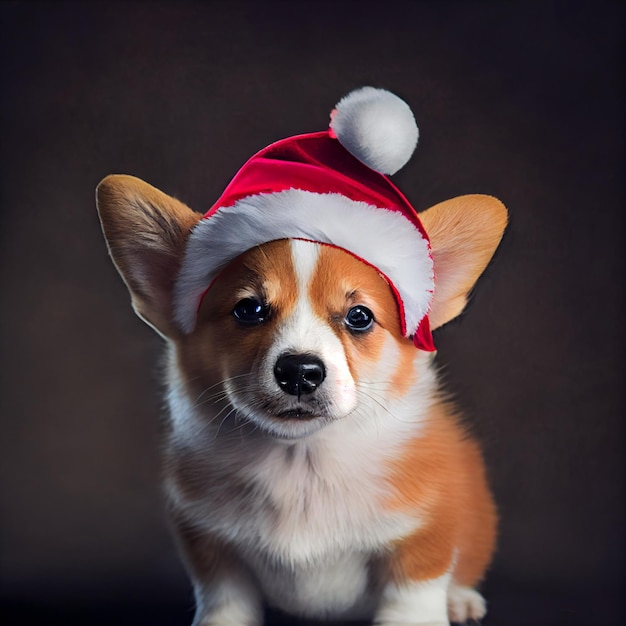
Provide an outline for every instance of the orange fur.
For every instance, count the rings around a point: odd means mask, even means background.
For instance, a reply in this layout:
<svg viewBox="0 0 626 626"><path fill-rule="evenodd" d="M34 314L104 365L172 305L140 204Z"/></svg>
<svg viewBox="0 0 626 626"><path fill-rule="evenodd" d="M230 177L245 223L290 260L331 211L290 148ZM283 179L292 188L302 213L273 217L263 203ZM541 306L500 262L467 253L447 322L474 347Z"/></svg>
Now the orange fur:
<svg viewBox="0 0 626 626"><path fill-rule="evenodd" d="M390 378L388 393L392 394L396 397L403 397L413 386L417 380L417 374L415 370L415 348L412 341L408 340L401 336L397 336L396 340L399 350L397 358L397 363L394 371Z"/></svg>
<svg viewBox="0 0 626 626"><path fill-rule="evenodd" d="M477 445L458 424L448 405L439 401L430 412L424 432L407 443L389 470L389 480L394 490L386 505L391 508L408 509L416 508L424 518L424 524L416 533L397 543L393 563L395 576L401 579L419 580L435 577L445 572L456 557L452 578L460 584L473 586L480 580L490 560L495 541L496 521L495 507L486 483L483 462Z"/></svg>

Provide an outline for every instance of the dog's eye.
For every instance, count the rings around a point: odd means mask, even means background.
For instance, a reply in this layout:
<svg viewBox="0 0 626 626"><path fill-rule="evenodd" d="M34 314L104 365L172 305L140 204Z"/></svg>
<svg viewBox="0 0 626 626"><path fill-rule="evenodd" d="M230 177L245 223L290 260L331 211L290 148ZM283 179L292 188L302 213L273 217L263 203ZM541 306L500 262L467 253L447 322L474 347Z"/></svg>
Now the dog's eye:
<svg viewBox="0 0 626 626"><path fill-rule="evenodd" d="M350 330L362 332L370 329L374 322L374 315L370 309L361 305L357 305L350 309L347 314L344 321Z"/></svg>
<svg viewBox="0 0 626 626"><path fill-rule="evenodd" d="M242 324L247 325L253 325L260 324L266 321L269 315L269 306L254 298L245 298L238 302L235 306L232 313L236 320Z"/></svg>

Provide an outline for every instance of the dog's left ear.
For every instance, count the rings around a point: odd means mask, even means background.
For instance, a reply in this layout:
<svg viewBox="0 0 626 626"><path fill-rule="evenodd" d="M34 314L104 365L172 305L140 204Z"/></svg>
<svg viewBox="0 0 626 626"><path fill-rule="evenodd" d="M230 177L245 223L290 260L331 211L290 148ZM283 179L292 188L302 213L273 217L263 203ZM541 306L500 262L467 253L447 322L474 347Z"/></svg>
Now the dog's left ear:
<svg viewBox="0 0 626 626"><path fill-rule="evenodd" d="M181 265L186 241L191 230L202 217L182 203L139 179L131 176L112 175L105 178L98 186L96 192L96 201L103 230L114 263L130 291L133 306L137 314L163 336L171 337L178 332L173 318L172 294L175 280Z"/></svg>
<svg viewBox="0 0 626 626"><path fill-rule="evenodd" d="M458 316L466 306L468 294L492 257L503 235L507 222L507 211L503 204L494 197L483 195L465 195L438 204L420 214L420 218L430 238L435 274L435 291L429 315L431 329L435 329Z"/></svg>

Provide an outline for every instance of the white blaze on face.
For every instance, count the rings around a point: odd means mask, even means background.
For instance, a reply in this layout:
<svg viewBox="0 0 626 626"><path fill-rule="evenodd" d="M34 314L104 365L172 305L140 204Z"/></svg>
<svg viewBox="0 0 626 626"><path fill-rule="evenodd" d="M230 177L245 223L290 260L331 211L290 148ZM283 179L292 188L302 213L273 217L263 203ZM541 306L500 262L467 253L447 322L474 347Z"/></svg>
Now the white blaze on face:
<svg viewBox="0 0 626 626"><path fill-rule="evenodd" d="M315 392L319 401L327 407L328 416L334 418L343 417L355 407L356 401L355 385L349 369L342 343L329 325L328 320L321 319L314 311L311 303L310 286L316 270L320 249L319 245L308 241L290 240L290 246L298 290L297 300L293 309L278 327L275 339L264 360L261 375L261 383L271 393L276 394L279 388L273 376L274 366L278 357L286 353L295 354L309 353L321 359L326 369L326 379Z"/></svg>

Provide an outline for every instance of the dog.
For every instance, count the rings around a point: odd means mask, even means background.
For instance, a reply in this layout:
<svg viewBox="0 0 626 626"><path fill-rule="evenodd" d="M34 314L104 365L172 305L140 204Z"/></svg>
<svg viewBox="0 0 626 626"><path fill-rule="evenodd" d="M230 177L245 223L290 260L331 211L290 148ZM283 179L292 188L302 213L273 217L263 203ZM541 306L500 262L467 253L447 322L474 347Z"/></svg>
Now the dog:
<svg viewBox="0 0 626 626"><path fill-rule="evenodd" d="M494 551L497 517L479 446L460 423L457 409L446 400L438 383L431 332L457 317L503 236L508 214L499 199L473 194L448 200L417 214L387 177L411 157L418 133L407 104L385 90L366 88L348 94L332 111L330 130L282 140L258 153L245 165L212 209L204 216L134 176L110 175L97 186L97 206L111 256L129 290L136 313L166 340L168 421L164 450L164 480L168 509L178 546L193 583L196 605L194 625L261 626L266 604L298 617L340 620L365 619L379 625L441 625L484 617L487 605L475 587L482 580ZM381 119L400 120L395 137L380 137L370 129ZM382 150L366 153L354 138L365 126L368 141Z"/></svg>

